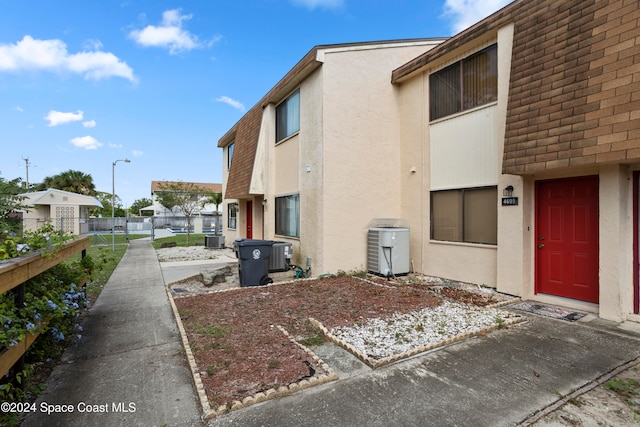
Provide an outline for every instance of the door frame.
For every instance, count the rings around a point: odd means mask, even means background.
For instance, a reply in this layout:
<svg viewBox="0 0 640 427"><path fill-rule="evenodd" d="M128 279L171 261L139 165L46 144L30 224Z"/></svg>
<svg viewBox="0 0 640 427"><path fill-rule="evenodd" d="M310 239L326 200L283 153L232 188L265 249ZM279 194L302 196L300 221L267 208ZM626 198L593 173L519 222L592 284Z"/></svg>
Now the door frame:
<svg viewBox="0 0 640 427"><path fill-rule="evenodd" d="M640 214L639 210L640 200L640 171L633 171L632 200L633 212L632 216L633 220L633 299L633 310L634 314L640 314L640 257L639 253L640 241Z"/></svg>
<svg viewBox="0 0 640 427"><path fill-rule="evenodd" d="M246 226L245 229L245 234L247 239L253 239L253 200L247 200L245 206L246 213L245 214L245 222Z"/></svg>
<svg viewBox="0 0 640 427"><path fill-rule="evenodd" d="M539 242L537 238L539 231L540 217L540 213L539 209L540 205L540 184L546 182L554 182L558 183L564 181L569 181L581 179L596 178L599 180L599 175L586 175L582 176L575 176L560 178L541 179L534 182L534 242L534 282L533 287L534 295L547 295L570 299L576 301L584 301L579 299L559 295L544 293L540 291L540 253L537 246ZM599 260L600 245L598 241L598 246L597 251ZM600 201L598 196L598 210ZM599 277L598 279L598 288L599 286ZM595 304L599 304L598 300ZM599 228L599 223L596 224Z"/></svg>

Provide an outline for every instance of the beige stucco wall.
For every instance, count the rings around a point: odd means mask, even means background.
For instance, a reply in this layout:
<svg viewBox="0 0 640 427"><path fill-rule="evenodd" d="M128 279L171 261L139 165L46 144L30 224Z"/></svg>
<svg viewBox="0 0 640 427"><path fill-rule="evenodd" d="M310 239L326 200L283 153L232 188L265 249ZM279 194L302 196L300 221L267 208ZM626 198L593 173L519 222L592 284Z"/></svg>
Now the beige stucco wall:
<svg viewBox="0 0 640 427"><path fill-rule="evenodd" d="M25 230L34 231L47 224L50 219L50 207L47 205L43 206L35 206L31 207L28 211L23 211L23 226Z"/></svg>
<svg viewBox="0 0 640 427"><path fill-rule="evenodd" d="M443 120L430 126L428 109L429 89L429 70L399 84L400 97L402 152L400 167L402 202L401 216L408 220L412 230L411 237L412 266L416 272L495 287L498 282L497 264L498 246L435 241L430 241L430 191L434 189L497 185L500 201L502 180L500 176L502 145L508 97L509 55L501 45L510 45L513 32L512 25L500 30L498 35L499 97L497 103ZM508 214L515 214L510 227L522 230L522 207L517 207ZM463 49L460 54L451 56L446 63L433 65L438 69L469 54L474 50ZM510 276L521 277L522 257ZM494 42L488 39L472 49L479 49ZM484 151L473 154L473 149L486 144ZM458 162L459 158L465 158L467 163ZM480 156L490 155L482 162ZM500 241L501 232L499 224L498 237Z"/></svg>
<svg viewBox="0 0 640 427"><path fill-rule="evenodd" d="M429 215L429 197L427 197L430 179L429 167L430 157L428 148L429 138L424 119L428 111L425 101L427 86L424 78L420 76L404 83L399 88L400 133L401 143L400 147L401 157L400 165L401 193L401 215L408 223L410 227L410 253L412 270L418 272L424 272L424 247L429 237L429 221L423 219Z"/></svg>
<svg viewBox="0 0 640 427"><path fill-rule="evenodd" d="M322 68L324 86L323 133L324 210L323 235L325 248L331 248L330 252L325 253L323 265L317 273L334 272L341 270L366 269L367 237L368 225L374 218L401 218L401 183L400 116L398 108L398 89L389 83L390 70L427 50L426 46L413 46L404 48L372 49L342 52L329 52L325 54L325 63Z"/></svg>
<svg viewBox="0 0 640 427"><path fill-rule="evenodd" d="M533 283L530 279L533 273L533 264L529 262L531 258L534 232L533 215L527 208L533 205L533 184L521 176L509 175L501 175L498 184L498 238L496 266L497 270L497 290L503 293L518 296L523 296L525 288ZM513 194L518 200L518 206L501 206L502 190L509 185L514 187Z"/></svg>
<svg viewBox="0 0 640 427"><path fill-rule="evenodd" d="M633 229L631 219L633 219L631 202L632 174L626 165L602 166L600 173L599 193L600 197L600 233L599 238L600 250L599 254L600 264L600 300L599 313L601 317L616 321L625 320L627 314L632 313L633 283L632 267L633 259L633 236L629 231Z"/></svg>
<svg viewBox="0 0 640 427"><path fill-rule="evenodd" d="M323 138L324 130L323 113L324 109L323 100L323 71L321 67L304 80L301 87L301 119L301 130L299 138L298 160L296 169L299 175L300 204L301 220L300 229L301 239L291 239L294 263L305 267L309 258L313 273L320 273L324 264L325 250L325 242L322 230L325 217L324 168L325 160L323 156L324 144Z"/></svg>
<svg viewBox="0 0 640 427"><path fill-rule="evenodd" d="M522 296L526 285L531 283L532 266L528 261L531 255L531 250L533 230L532 217L525 210L526 206L531 206L531 199L532 193L525 192L525 179L521 176L500 174L498 180L498 239L496 265L496 286L498 291L511 295ZM498 58L499 62L498 101L496 119L496 134L498 146L498 173L502 170L507 109L508 101L512 50L514 30L514 25L510 24L498 30ZM515 206L501 206L502 190L508 186L514 186L513 195L519 198L519 204ZM533 189L530 184L527 189Z"/></svg>
<svg viewBox="0 0 640 427"><path fill-rule="evenodd" d="M264 210L265 238L274 240L292 243L292 263L305 266L307 256L314 262L322 262L322 236L320 229L322 191L322 106L319 101L322 97L322 85L321 72L317 69L294 90L300 90L300 125L301 131L276 144L275 137L275 117L276 105L271 104L264 107L259 149L263 154L256 159L264 170ZM300 194L300 210L301 214L300 233L304 239L279 235L275 235L275 198L292 194Z"/></svg>
<svg viewBox="0 0 640 427"><path fill-rule="evenodd" d="M313 275L366 268L366 242L367 224L375 217L400 217L400 184L399 115L397 109L397 89L389 83L391 70L430 48L433 44L414 45L380 49L372 47L343 48L322 50L317 57L324 64L300 83L301 122L299 134L275 145L275 105L269 105L264 109L255 174L264 176L265 220L265 238L291 242L293 246L293 262L303 266L310 260ZM301 222L299 239L275 235L275 196L300 193Z"/></svg>
<svg viewBox="0 0 640 427"><path fill-rule="evenodd" d="M299 152L300 144L298 140L300 135L296 135L274 146L275 159L272 164L277 172L271 175L274 176L274 192L278 196L288 194L297 193L300 187L299 180L301 174L300 169L300 161Z"/></svg>

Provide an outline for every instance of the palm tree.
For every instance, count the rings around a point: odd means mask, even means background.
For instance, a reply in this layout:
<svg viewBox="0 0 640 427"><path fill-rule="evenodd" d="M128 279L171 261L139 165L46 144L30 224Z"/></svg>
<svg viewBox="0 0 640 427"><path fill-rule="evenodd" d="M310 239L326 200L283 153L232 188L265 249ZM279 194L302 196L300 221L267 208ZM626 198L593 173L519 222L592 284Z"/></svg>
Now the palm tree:
<svg viewBox="0 0 640 427"><path fill-rule="evenodd" d="M57 175L45 177L42 184L42 189L53 188L80 194L92 196L96 196L97 192L91 175L78 171L72 170L68 170Z"/></svg>
<svg viewBox="0 0 640 427"><path fill-rule="evenodd" d="M218 215L218 211L219 205L223 203L222 193L220 192L214 192L210 193L207 193L207 198L205 201L206 204L214 204L216 207L215 215Z"/></svg>

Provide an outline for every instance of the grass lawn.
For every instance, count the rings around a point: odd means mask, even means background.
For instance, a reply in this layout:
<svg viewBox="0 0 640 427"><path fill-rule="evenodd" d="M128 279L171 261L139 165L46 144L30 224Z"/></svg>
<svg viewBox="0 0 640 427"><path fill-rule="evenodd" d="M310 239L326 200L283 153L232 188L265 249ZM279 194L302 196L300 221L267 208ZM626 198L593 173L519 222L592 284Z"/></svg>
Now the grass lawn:
<svg viewBox="0 0 640 427"><path fill-rule="evenodd" d="M189 236L189 244L187 245L187 237L186 233L184 234L177 234L173 236L169 237L156 239L152 242L155 249L159 249L163 243L175 242L177 246L195 246L197 244L203 245L205 240L205 234L197 234L191 233Z"/></svg>
<svg viewBox="0 0 640 427"><path fill-rule="evenodd" d="M92 246L87 249L87 254L93 261L94 265L89 282L87 284L87 297L91 302L95 302L102 289L107 282L123 256L127 248L126 234L120 233L115 235L115 250L112 250L112 234L100 234L95 237L91 237ZM176 242L177 246L187 246L186 242L187 234L180 234L170 237L158 239L152 242L155 249L160 248L161 244L167 242ZM195 234L191 233L189 237L189 246L193 246L197 243L202 244L204 243L205 234ZM129 241L141 238L149 237L149 235L141 234L128 234ZM68 260L71 262L80 260L80 254L76 255Z"/></svg>
<svg viewBox="0 0 640 427"><path fill-rule="evenodd" d="M123 244L127 243L127 236L123 233L118 233L112 236L112 234L103 234L89 235L93 245L111 245L113 240L116 244ZM151 236L148 234L131 234L131 232L128 236L129 241L147 237Z"/></svg>
<svg viewBox="0 0 640 427"><path fill-rule="evenodd" d="M107 282L123 256L127 248L125 234L115 234L115 250L112 250L112 236L110 235L100 235L99 239L91 238L92 244L87 250L87 254L92 260L94 265L86 289L87 297L93 304ZM149 235L139 234L129 234L129 240L133 240L150 236ZM77 254L67 261L72 262L80 260L81 255Z"/></svg>

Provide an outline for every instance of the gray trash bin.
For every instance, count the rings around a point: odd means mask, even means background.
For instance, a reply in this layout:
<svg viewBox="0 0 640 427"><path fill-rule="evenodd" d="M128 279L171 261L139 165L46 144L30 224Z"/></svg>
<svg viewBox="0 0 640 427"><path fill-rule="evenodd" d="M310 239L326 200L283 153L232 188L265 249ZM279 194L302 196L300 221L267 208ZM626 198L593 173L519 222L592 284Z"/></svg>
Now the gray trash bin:
<svg viewBox="0 0 640 427"><path fill-rule="evenodd" d="M240 287L259 286L273 282L268 276L269 270L269 263L273 242L269 240L237 239L234 242L234 247L238 261Z"/></svg>

